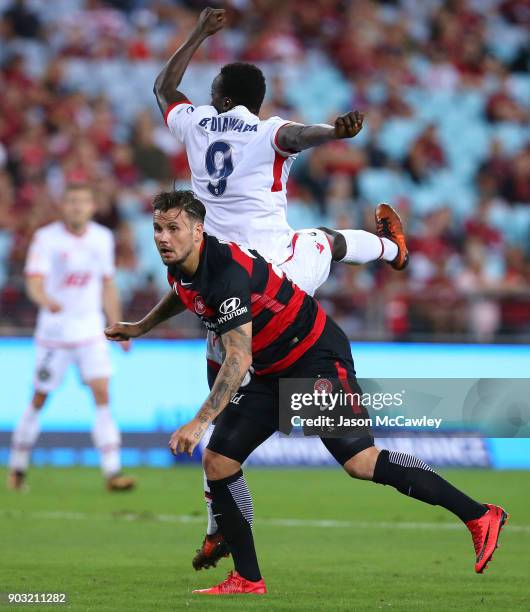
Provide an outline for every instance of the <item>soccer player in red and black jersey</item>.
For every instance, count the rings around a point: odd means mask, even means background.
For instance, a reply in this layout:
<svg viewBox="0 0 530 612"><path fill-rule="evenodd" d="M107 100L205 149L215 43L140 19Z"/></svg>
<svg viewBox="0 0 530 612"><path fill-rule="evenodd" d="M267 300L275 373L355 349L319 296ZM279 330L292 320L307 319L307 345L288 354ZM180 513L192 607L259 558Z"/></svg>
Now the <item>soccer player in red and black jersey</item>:
<svg viewBox="0 0 530 612"><path fill-rule="evenodd" d="M226 357L207 397L195 417L171 435L170 447L174 453L186 452L191 454L213 420L216 425L202 459L211 491L214 514L234 559L235 569L220 585L193 592L214 595L242 593L265 594L266 588L258 564L252 533L253 505L241 468L249 454L278 429L279 378L316 379L337 379L344 389L359 392L348 338L314 299L300 289L255 251L243 249L234 243L223 242L203 232L204 205L189 190L158 194L154 201L154 238L163 262L168 268L168 280L173 288L150 313L137 323L118 323L106 329L108 339L122 340L141 335L159 323L187 308L195 312L208 327L220 335L226 352ZM370 430L364 429L355 437L335 438L321 437L322 443L350 476L392 486L403 493L429 504L443 506L465 522L472 534L476 552L476 572L482 572L495 550L500 530L509 516L501 507L477 502L447 482L420 459L403 453L376 449Z"/></svg>

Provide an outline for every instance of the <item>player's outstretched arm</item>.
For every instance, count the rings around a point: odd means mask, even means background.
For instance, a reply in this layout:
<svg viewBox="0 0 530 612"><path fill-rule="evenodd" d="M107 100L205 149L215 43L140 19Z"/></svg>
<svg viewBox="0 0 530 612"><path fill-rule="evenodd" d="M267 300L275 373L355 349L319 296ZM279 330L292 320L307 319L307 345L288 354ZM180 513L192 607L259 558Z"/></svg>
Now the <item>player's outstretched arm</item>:
<svg viewBox="0 0 530 612"><path fill-rule="evenodd" d="M252 323L248 322L222 335L222 341L226 352L226 356L209 395L198 412L194 419L172 434L169 445L173 453L187 452L191 456L194 449L204 434L209 424L221 413L240 386L245 375L252 363Z"/></svg>
<svg viewBox="0 0 530 612"><path fill-rule="evenodd" d="M182 312L185 310L185 306L175 292L171 289L144 318L137 322L130 323L124 322L118 322L105 328L105 336L110 340L120 342L135 338L145 334L157 325Z"/></svg>
<svg viewBox="0 0 530 612"><path fill-rule="evenodd" d="M220 30L225 25L225 9L214 9L208 7L201 12L196 26L182 45L173 55L156 78L153 89L159 107L164 117L169 106L176 102L186 101L187 97L176 89L180 84L188 65L196 51L205 39Z"/></svg>
<svg viewBox="0 0 530 612"><path fill-rule="evenodd" d="M323 144L332 140L349 138L353 138L361 131L364 119L364 115L358 111L353 111L338 117L335 121L334 126L324 125L303 125L292 123L287 124L281 127L277 133L277 141L280 148L286 151L297 152Z"/></svg>

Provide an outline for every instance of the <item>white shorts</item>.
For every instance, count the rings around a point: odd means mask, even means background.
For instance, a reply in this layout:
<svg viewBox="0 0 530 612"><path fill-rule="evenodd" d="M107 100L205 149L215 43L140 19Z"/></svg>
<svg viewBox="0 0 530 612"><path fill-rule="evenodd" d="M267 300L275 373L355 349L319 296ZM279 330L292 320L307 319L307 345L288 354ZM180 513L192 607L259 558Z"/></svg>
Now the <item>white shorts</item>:
<svg viewBox="0 0 530 612"><path fill-rule="evenodd" d="M43 393L48 393L59 387L63 380L67 369L72 364L76 365L84 383L100 378L109 378L111 374L111 366L108 342L102 338L89 343L66 348L52 348L37 342L36 347L36 365L34 377L34 385L36 390Z"/></svg>
<svg viewBox="0 0 530 612"><path fill-rule="evenodd" d="M322 284L326 281L329 276L332 257L332 250L327 236L323 231L316 229L305 229L297 231L294 235L290 247L291 253L287 259L278 265L288 278L304 291L312 296ZM220 339L214 332L209 331L207 335L207 359L220 364L224 361L224 348Z"/></svg>
<svg viewBox="0 0 530 612"><path fill-rule="evenodd" d="M292 254L279 266L286 275L290 279L305 292L312 296L322 284L326 281L329 276L332 257L332 250L327 235L319 229L306 229L297 231L294 235L290 246Z"/></svg>

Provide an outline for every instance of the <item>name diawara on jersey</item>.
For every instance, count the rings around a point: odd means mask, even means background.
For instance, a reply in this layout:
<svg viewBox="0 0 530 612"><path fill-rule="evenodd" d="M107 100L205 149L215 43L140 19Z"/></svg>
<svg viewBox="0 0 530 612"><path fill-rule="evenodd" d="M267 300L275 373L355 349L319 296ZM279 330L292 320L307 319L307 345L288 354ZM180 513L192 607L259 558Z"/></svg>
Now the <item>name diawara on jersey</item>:
<svg viewBox="0 0 530 612"><path fill-rule="evenodd" d="M237 117L217 117L213 116L203 118L199 123L200 126L205 128L210 131L217 132L225 132L229 131L244 132L257 132L257 124L250 124L246 123L241 119Z"/></svg>

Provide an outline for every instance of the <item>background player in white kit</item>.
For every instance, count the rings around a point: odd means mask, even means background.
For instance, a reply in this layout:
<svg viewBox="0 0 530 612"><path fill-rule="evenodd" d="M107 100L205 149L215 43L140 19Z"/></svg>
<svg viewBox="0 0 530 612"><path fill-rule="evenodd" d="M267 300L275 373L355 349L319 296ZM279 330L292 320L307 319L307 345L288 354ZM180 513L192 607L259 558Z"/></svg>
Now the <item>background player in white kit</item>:
<svg viewBox="0 0 530 612"><path fill-rule="evenodd" d="M13 434L9 464L8 487L15 489L24 489L31 451L40 432L39 413L49 394L60 385L70 364L76 364L83 381L90 388L97 408L92 433L94 443L100 452L102 470L108 490L127 490L134 486L134 479L121 474L120 449L120 434L109 409L109 380L111 369L108 344L103 334L105 315L109 324L121 319L121 308L117 290L114 283L114 239L109 229L91 221L95 208L94 195L89 185L74 185L67 186L61 207L62 219L39 229L32 240L26 263L26 285L29 298L40 307L35 331L36 361L33 398L23 414ZM128 350L128 343L122 343L123 350Z"/></svg>
<svg viewBox="0 0 530 612"><path fill-rule="evenodd" d="M154 91L158 104L171 133L185 145L191 172L192 189L206 207L205 231L216 237L258 250L261 254L280 266L287 276L311 296L328 277L332 260L357 265L383 258L399 271L407 265L408 254L399 215L385 203L376 209L377 235L363 230L334 230L327 228L314 228L295 232L287 223L287 180L291 166L298 152L337 139L352 138L362 129L363 115L356 111L338 117L333 125L301 125L276 117L261 121L259 115L266 88L264 76L255 65L239 63L225 65L211 85L211 105L195 106L177 88L194 53L205 39L221 29L225 22L225 10L208 8L202 11L196 26L184 44L175 52L155 81ZM205 496L208 506L208 535L193 562L195 568L207 567L224 553L222 540L216 535L217 525L213 516L205 478ZM223 347L214 334L208 333L209 382L216 364L221 365L223 358Z"/></svg>

